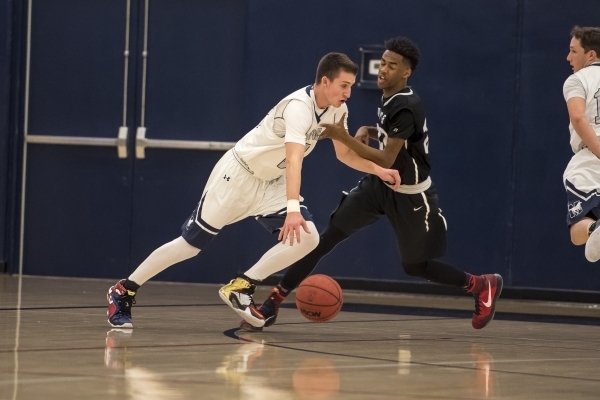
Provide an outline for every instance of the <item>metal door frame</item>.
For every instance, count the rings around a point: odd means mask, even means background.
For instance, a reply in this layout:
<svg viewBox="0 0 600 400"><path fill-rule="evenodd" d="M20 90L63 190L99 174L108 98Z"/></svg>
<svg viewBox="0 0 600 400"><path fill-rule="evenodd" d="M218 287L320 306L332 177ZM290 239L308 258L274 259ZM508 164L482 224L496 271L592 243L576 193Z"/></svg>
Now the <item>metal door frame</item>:
<svg viewBox="0 0 600 400"><path fill-rule="evenodd" d="M23 139L21 185L20 227L18 260L18 273L20 277L23 271L25 224L26 189L28 144L47 144L56 145L117 147L117 158L128 158L129 127L127 125L127 109L129 76L128 72L130 57L131 4L131 0L126 0L126 14L124 66L123 103L123 115L122 126L118 128L117 138L77 137L46 135L33 135L29 133L29 105L30 83L31 45L31 29L33 0L28 0L27 17L26 59L25 72ZM200 141L152 139L146 138L145 114L146 80L148 52L149 10L149 0L144 0L144 44L142 54L142 69L141 111L140 125L137 129L135 141L136 159L145 159L145 148L207 150L226 151L234 146L236 142Z"/></svg>

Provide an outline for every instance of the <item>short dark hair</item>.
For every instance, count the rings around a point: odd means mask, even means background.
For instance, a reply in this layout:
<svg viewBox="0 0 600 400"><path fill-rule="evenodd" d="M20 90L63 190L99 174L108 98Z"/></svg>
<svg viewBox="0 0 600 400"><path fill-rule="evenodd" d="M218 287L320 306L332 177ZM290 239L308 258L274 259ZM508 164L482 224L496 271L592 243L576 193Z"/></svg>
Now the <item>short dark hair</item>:
<svg viewBox="0 0 600 400"><path fill-rule="evenodd" d="M394 52L402 56L408 62L410 67L412 71L415 71L419 63L420 53L418 47L409 39L405 37L395 37L397 38L392 38L385 41L385 49Z"/></svg>
<svg viewBox="0 0 600 400"><path fill-rule="evenodd" d="M358 71L358 65L353 62L348 56L342 53L331 52L322 57L318 65L315 83L319 84L323 76L325 76L332 81L339 76L340 72L343 71L357 75Z"/></svg>
<svg viewBox="0 0 600 400"><path fill-rule="evenodd" d="M600 57L600 27L584 27L574 26L571 32L571 37L579 40L586 54L591 50L595 51L598 57Z"/></svg>

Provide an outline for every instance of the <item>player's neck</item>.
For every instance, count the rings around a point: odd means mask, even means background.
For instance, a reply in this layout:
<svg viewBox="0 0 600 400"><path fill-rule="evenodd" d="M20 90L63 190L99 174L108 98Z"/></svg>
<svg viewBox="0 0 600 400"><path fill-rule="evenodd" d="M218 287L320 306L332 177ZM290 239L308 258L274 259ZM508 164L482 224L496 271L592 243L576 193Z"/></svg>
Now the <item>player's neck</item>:
<svg viewBox="0 0 600 400"><path fill-rule="evenodd" d="M600 58L596 58L596 59L589 60L584 66L584 68L592 65L600 63Z"/></svg>
<svg viewBox="0 0 600 400"><path fill-rule="evenodd" d="M387 98L392 96L404 89L408 86L407 84L407 80L405 80L400 82L396 85L390 88L383 89L383 96Z"/></svg>
<svg viewBox="0 0 600 400"><path fill-rule="evenodd" d="M326 98L325 94L323 92L321 85L314 84L313 89L314 94L316 106L320 109L324 109L328 107L329 103Z"/></svg>

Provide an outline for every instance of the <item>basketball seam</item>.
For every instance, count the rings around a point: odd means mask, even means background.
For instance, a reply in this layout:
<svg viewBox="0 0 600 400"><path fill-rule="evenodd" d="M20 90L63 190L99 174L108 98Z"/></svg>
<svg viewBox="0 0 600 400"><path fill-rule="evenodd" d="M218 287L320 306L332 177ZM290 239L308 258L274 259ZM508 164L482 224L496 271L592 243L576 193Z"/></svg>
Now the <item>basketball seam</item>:
<svg viewBox="0 0 600 400"><path fill-rule="evenodd" d="M308 284L303 284L305 285L301 285L297 288L299 289L302 287L310 287L319 289L327 293L328 293L338 300L339 303L340 299L339 293L337 296L333 293L321 287Z"/></svg>
<svg viewBox="0 0 600 400"><path fill-rule="evenodd" d="M334 306L338 304L342 304L339 300L335 303L330 305L325 304L321 304L309 303L302 300L296 299L297 302L308 305L320 307L330 307Z"/></svg>
<svg viewBox="0 0 600 400"><path fill-rule="evenodd" d="M328 280L335 286L338 291L338 297L342 298L342 293L341 288L336 280L327 275L321 274L316 274L312 276L318 276L322 278L324 278Z"/></svg>

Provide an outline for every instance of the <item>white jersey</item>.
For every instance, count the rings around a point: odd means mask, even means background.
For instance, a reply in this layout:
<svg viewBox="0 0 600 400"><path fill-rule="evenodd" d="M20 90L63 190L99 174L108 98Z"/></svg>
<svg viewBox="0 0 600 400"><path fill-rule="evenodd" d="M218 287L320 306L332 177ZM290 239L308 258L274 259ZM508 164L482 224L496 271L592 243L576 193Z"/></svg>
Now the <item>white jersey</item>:
<svg viewBox="0 0 600 400"><path fill-rule="evenodd" d="M342 104L338 109L331 106L324 109L319 109L316 102L312 85L291 93L274 106L259 124L236 143L233 153L239 163L249 172L259 179L269 181L278 178L283 175L286 167L286 154L285 143L290 142L305 145L305 157L313 150L323 129L318 126L322 123L334 123L339 121L344 113L349 113L346 104Z"/></svg>
<svg viewBox="0 0 600 400"><path fill-rule="evenodd" d="M597 136L600 136L600 63L593 63L590 66L583 68L576 73L571 75L564 83L563 90L565 101L567 101L571 98L578 97L585 99L586 103L585 115L587 120L594 130ZM576 153L585 147L580 137L570 122L569 126L570 134L570 142L573 152Z"/></svg>

